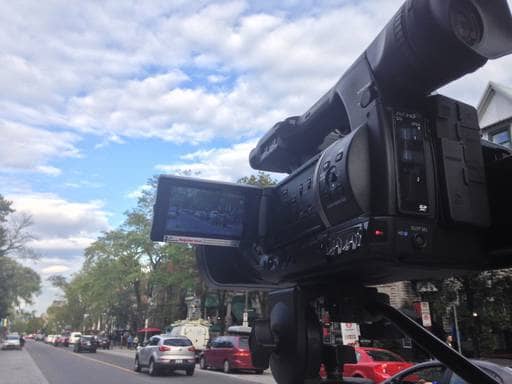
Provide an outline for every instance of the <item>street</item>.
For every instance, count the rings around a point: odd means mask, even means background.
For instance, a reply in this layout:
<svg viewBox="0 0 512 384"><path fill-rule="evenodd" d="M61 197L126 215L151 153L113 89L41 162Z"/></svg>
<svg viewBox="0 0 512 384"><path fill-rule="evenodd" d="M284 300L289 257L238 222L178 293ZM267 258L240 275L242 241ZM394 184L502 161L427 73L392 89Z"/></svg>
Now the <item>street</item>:
<svg viewBox="0 0 512 384"><path fill-rule="evenodd" d="M248 384L252 383L271 384L275 382L270 374L257 375L250 373L224 374L220 372L202 371L197 367L193 377L187 377L184 372L178 372L165 376L151 377L144 371L138 374L132 370L134 351L125 351L119 352L98 350L96 354L88 353L73 353L71 348L58 347L28 340L23 351L2 351L0 355L0 384L100 384L121 383L126 384L175 382L192 384L199 383L206 383L233 384L237 383Z"/></svg>

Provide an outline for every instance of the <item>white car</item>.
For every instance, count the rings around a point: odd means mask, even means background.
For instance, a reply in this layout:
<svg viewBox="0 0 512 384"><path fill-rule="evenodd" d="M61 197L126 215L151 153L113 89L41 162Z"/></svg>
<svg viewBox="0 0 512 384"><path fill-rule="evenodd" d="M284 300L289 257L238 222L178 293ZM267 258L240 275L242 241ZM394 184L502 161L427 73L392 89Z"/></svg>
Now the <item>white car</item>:
<svg viewBox="0 0 512 384"><path fill-rule="evenodd" d="M20 337L18 334L8 334L6 338L2 341L1 345L1 349L3 350L12 349L16 349L21 350Z"/></svg>
<svg viewBox="0 0 512 384"><path fill-rule="evenodd" d="M77 341L79 341L81 336L82 336L81 332L71 332L69 339L69 343L70 345L74 345Z"/></svg>

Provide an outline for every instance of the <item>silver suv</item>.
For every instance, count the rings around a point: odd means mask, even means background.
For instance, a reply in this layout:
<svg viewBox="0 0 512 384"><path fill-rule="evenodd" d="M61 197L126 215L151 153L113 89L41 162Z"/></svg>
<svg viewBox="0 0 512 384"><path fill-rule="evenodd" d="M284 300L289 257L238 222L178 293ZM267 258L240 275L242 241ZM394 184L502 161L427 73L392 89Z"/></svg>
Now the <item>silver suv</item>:
<svg viewBox="0 0 512 384"><path fill-rule="evenodd" d="M195 350L192 343L187 337L181 336L172 336L164 334L151 337L147 343L142 347L138 348L135 358L134 367L135 371L140 372L142 367L147 367L149 375L154 376L163 371L171 372L175 370L185 370L188 376L193 376L195 367Z"/></svg>

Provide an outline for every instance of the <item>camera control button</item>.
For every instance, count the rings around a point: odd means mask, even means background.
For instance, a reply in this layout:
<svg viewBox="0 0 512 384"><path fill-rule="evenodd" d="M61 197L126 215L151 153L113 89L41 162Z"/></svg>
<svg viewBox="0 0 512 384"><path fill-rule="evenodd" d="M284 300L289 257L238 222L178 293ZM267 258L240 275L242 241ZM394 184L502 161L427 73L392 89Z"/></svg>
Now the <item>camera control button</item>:
<svg viewBox="0 0 512 384"><path fill-rule="evenodd" d="M427 240L425 238L422 234L414 234L412 238L413 246L418 249L424 248L427 244Z"/></svg>

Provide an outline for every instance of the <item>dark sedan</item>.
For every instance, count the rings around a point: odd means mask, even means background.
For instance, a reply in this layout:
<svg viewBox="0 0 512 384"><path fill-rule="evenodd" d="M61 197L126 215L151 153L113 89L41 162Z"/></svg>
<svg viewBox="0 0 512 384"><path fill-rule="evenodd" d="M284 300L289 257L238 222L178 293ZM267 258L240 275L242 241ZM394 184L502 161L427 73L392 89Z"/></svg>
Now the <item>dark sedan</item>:
<svg viewBox="0 0 512 384"><path fill-rule="evenodd" d="M382 384L469 384L448 368L437 361L431 361L425 363L419 364L400 372L386 381ZM478 360L471 361L493 378L500 384L508 384L512 383L512 368L501 366L490 362Z"/></svg>
<svg viewBox="0 0 512 384"><path fill-rule="evenodd" d="M80 338L74 345L73 351L78 353L82 352L87 351L87 352L96 353L96 352L98 345L96 340L94 336L84 336L84 335L80 337Z"/></svg>

